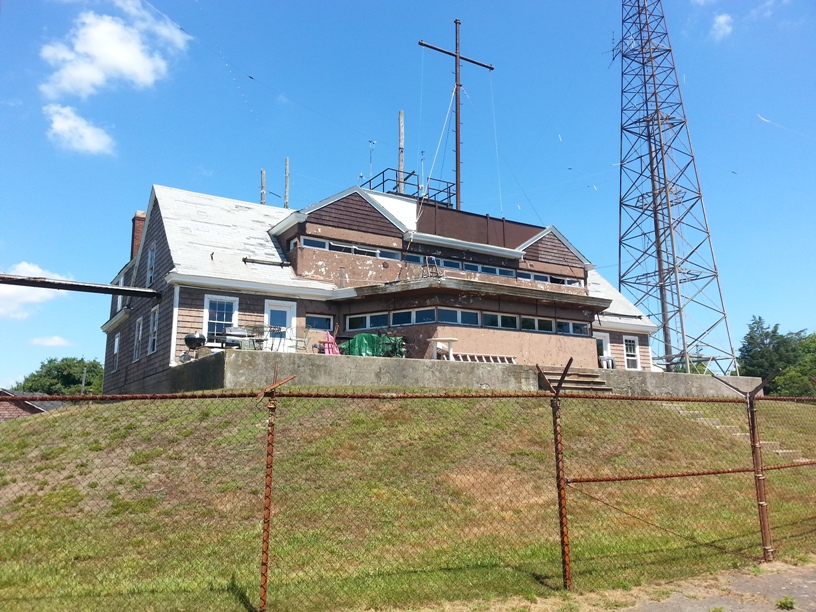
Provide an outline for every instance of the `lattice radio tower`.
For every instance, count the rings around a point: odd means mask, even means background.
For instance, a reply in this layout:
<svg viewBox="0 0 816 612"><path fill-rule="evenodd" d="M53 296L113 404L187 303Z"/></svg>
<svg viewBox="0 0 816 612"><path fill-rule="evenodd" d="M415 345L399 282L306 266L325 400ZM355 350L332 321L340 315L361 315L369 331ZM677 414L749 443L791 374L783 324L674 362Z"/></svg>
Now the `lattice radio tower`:
<svg viewBox="0 0 816 612"><path fill-rule="evenodd" d="M651 340L654 363L668 371L699 371L703 369L727 374L736 364L708 224L664 16L660 0L623 0L622 39L616 51L622 60L619 281L621 291L630 295L637 306L660 327Z"/></svg>

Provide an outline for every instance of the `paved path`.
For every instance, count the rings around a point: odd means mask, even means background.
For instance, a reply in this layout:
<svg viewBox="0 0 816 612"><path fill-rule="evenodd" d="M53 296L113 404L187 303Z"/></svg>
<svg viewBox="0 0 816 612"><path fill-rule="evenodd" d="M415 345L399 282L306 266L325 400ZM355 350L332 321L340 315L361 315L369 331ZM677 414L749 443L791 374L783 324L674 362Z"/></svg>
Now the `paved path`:
<svg viewBox="0 0 816 612"><path fill-rule="evenodd" d="M757 573L731 572L700 580L677 585L679 591L662 601L641 602L628 610L635 612L711 612L715 610L726 612L766 612L779 610L776 604L786 596L793 600L795 611L816 612L816 564L793 566L775 563L759 566Z"/></svg>

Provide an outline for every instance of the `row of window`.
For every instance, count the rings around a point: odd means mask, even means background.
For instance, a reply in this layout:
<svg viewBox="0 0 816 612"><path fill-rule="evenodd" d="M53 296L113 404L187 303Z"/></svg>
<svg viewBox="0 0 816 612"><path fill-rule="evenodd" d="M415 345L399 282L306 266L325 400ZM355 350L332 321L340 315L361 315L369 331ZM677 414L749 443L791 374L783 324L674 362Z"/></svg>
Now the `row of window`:
<svg viewBox="0 0 816 612"><path fill-rule="evenodd" d="M149 317L149 329L146 354L149 355L155 353L157 349L159 314L159 306L155 306L151 311ZM134 337L133 362L139 361L141 357L143 333L143 318L141 317L134 322ZM114 337L112 371L118 371L121 339L121 334L117 333Z"/></svg>
<svg viewBox="0 0 816 612"><path fill-rule="evenodd" d="M410 310L372 313L346 316L346 329L350 331L432 323L439 323L507 329L588 336L590 332L589 323L522 316L510 314L485 312L438 307Z"/></svg>
<svg viewBox="0 0 816 612"><path fill-rule="evenodd" d="M353 244L343 243L303 236L299 239L301 246L312 248L394 260L400 260L421 265L430 264L443 268L476 272L484 274L574 286L583 286L582 280L573 278L522 271L484 264L479 264L452 259L438 258L411 253L402 254L397 251ZM290 250L298 246L298 239L293 239L290 243Z"/></svg>

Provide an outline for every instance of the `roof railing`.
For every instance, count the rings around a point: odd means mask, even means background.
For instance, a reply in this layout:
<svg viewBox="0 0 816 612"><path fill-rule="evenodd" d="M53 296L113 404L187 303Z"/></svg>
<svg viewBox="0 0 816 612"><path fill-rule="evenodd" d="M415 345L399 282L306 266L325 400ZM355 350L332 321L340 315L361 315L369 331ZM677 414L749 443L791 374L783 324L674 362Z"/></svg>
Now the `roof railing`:
<svg viewBox="0 0 816 612"><path fill-rule="evenodd" d="M455 196L455 183L429 177L426 184L422 184L416 172L403 172L401 179L397 169L387 168L362 184L363 188L390 194L402 195L449 207L454 206Z"/></svg>

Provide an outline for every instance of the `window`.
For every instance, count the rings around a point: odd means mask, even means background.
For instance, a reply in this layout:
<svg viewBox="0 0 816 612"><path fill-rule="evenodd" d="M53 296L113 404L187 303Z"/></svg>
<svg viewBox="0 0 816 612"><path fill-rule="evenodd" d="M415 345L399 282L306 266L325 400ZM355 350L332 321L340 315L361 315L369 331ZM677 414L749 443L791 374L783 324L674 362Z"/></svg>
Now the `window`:
<svg viewBox="0 0 816 612"><path fill-rule="evenodd" d="M388 251L384 250L379 250L379 257L381 258L390 259L399 261L402 258L399 252Z"/></svg>
<svg viewBox="0 0 816 612"><path fill-rule="evenodd" d="M332 325L333 321L332 316L318 315L311 315L307 314L305 318L305 324L312 329L317 330L332 331L333 327Z"/></svg>
<svg viewBox="0 0 816 612"><path fill-rule="evenodd" d="M439 308L438 311L438 322L458 324L459 322L459 312L455 310Z"/></svg>
<svg viewBox="0 0 816 612"><path fill-rule="evenodd" d="M528 272L518 271L516 274L517 278L522 279L532 279L532 274Z"/></svg>
<svg viewBox="0 0 816 612"><path fill-rule="evenodd" d="M465 262L467 263L463 263L463 268L468 271L473 271L478 272L480 268L478 264L469 263Z"/></svg>
<svg viewBox="0 0 816 612"><path fill-rule="evenodd" d="M422 310L417 310L415 313L415 323L419 324L423 323L427 323L434 322L436 319L435 309L424 309Z"/></svg>
<svg viewBox="0 0 816 612"><path fill-rule="evenodd" d="M147 354L151 354L157 351L158 322L159 312L159 306L155 306L151 311L149 322L149 332Z"/></svg>
<svg viewBox="0 0 816 612"><path fill-rule="evenodd" d="M521 329L529 331L546 332L550 333L554 331L554 321L550 319L546 319L522 317L521 322Z"/></svg>
<svg viewBox="0 0 816 612"><path fill-rule="evenodd" d="M369 315L369 327L386 327L388 324L388 317L387 313L379 313L375 314Z"/></svg>
<svg viewBox="0 0 816 612"><path fill-rule="evenodd" d="M134 340L133 361L135 362L139 360L141 356L141 346L142 336L143 320L141 317L136 320L135 324L134 333Z"/></svg>
<svg viewBox="0 0 816 612"><path fill-rule="evenodd" d="M498 268L498 273L500 276L511 277L515 276L515 274L513 270L502 268Z"/></svg>
<svg viewBox="0 0 816 612"><path fill-rule="evenodd" d="M117 333L114 338L112 362L112 371L117 371L119 363L120 341L120 333Z"/></svg>
<svg viewBox="0 0 816 612"><path fill-rule="evenodd" d="M508 315L492 313L483 313L482 318L483 327L494 327L506 329L518 329L518 317L514 315Z"/></svg>
<svg viewBox="0 0 816 612"><path fill-rule="evenodd" d="M395 312L391 314L391 325L397 326L404 325L410 325L412 322L412 311L401 311L399 312Z"/></svg>
<svg viewBox="0 0 816 612"><path fill-rule="evenodd" d="M481 272L485 274L498 275L498 271L497 268L490 266L486 266L482 265L481 268Z"/></svg>
<svg viewBox="0 0 816 612"><path fill-rule="evenodd" d="M533 280L540 282L548 282L551 280L550 279L549 275L541 274L534 274L533 276Z"/></svg>
<svg viewBox="0 0 816 612"><path fill-rule="evenodd" d="M368 326L367 321L367 316L363 315L364 316L349 316L347 319L347 329L350 330L364 329Z"/></svg>
<svg viewBox="0 0 816 612"><path fill-rule="evenodd" d="M589 324L581 322L557 321L556 324L556 333L589 336Z"/></svg>
<svg viewBox="0 0 816 612"><path fill-rule="evenodd" d="M153 284L154 278L155 267L156 245L154 241L150 246L147 255L146 283L148 287Z"/></svg>
<svg viewBox="0 0 816 612"><path fill-rule="evenodd" d="M479 326L479 313L471 311L459 311L460 319L460 323L464 325L472 325Z"/></svg>
<svg viewBox="0 0 816 612"><path fill-rule="evenodd" d="M346 320L346 330L356 330L388 326L388 313L372 313L374 314L348 316Z"/></svg>
<svg viewBox="0 0 816 612"><path fill-rule="evenodd" d="M625 368L628 370L639 370L640 368L638 345L638 341L636 337L624 336Z"/></svg>
<svg viewBox="0 0 816 612"><path fill-rule="evenodd" d="M205 300L204 318L205 324L204 333L210 343L216 342L216 336L223 336L224 329L228 327L234 327L237 325L239 298L206 295Z"/></svg>
<svg viewBox="0 0 816 612"><path fill-rule="evenodd" d="M313 239L315 238L302 237L302 246L307 247L321 249L327 249L327 243L325 240Z"/></svg>
<svg viewBox="0 0 816 612"><path fill-rule="evenodd" d="M440 261L442 268L461 269L462 267L462 263L454 260L443 259Z"/></svg>
<svg viewBox="0 0 816 612"><path fill-rule="evenodd" d="M120 294L116 296L116 312L122 311L123 303L123 295ZM125 286L124 285L124 275L121 275L115 283L116 284L121 287Z"/></svg>
<svg viewBox="0 0 816 612"><path fill-rule="evenodd" d="M406 253L404 257L405 261L410 263L423 264L425 260L424 256L414 254Z"/></svg>

